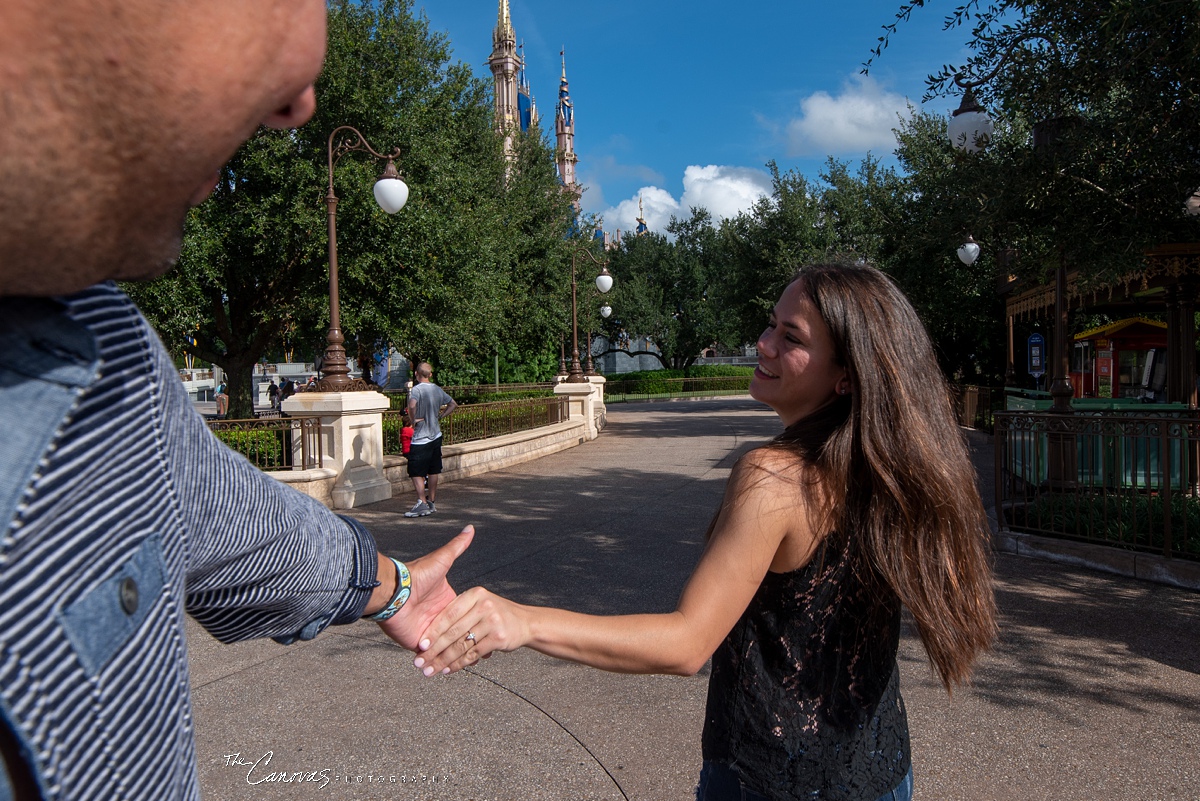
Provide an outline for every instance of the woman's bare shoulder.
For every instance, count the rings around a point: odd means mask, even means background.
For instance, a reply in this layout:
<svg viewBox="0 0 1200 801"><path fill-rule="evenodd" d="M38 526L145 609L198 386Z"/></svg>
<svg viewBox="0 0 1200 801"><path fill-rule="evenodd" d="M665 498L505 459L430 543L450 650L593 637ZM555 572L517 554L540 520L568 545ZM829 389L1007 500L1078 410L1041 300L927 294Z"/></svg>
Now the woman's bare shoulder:
<svg viewBox="0 0 1200 801"><path fill-rule="evenodd" d="M799 502L806 493L806 489L813 481L814 470L796 455L783 448L764 446L747 452L738 459L733 468L728 485L728 492L744 499L756 496L763 499L771 499L792 504Z"/></svg>
<svg viewBox="0 0 1200 801"><path fill-rule="evenodd" d="M763 446L749 451L741 456L735 464L731 478L745 480L761 480L770 483L785 483L791 486L812 476L812 469L794 453L784 448L768 446Z"/></svg>
<svg viewBox="0 0 1200 801"><path fill-rule="evenodd" d="M759 531L776 531L778 543L769 568L776 572L786 572L805 565L812 556L826 526L825 506L817 468L787 449L769 446L749 451L738 461L730 480L730 493L754 514Z"/></svg>

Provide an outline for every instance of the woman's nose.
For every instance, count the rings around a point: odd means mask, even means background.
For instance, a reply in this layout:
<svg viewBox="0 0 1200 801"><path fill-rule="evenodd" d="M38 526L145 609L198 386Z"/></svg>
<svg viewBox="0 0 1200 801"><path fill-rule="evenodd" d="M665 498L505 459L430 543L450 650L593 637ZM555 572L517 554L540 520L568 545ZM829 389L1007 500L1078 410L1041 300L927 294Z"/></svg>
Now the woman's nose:
<svg viewBox="0 0 1200 801"><path fill-rule="evenodd" d="M760 352L772 350L772 346L770 342L771 329L766 329L760 335L756 343L756 349Z"/></svg>

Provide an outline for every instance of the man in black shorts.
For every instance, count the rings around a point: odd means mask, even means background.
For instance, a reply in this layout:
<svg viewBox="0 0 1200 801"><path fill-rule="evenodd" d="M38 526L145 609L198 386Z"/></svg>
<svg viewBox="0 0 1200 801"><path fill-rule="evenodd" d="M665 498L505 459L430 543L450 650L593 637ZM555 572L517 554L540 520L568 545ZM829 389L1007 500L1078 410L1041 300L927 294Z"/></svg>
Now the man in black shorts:
<svg viewBox="0 0 1200 801"><path fill-rule="evenodd" d="M421 362L415 370L416 381L408 396L408 415L415 429L408 458L408 474L412 478L418 501L404 516L409 517L426 516L436 511L435 501L438 477L442 471L442 433L438 420L456 410L457 404L446 392L432 382L432 367L428 362Z"/></svg>

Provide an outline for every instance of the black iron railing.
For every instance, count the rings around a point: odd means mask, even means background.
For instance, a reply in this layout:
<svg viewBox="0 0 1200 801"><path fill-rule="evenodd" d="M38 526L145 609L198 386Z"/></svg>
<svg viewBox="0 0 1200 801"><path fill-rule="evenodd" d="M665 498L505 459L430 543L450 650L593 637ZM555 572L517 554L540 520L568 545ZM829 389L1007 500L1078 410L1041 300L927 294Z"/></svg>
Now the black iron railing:
<svg viewBox="0 0 1200 801"><path fill-rule="evenodd" d="M996 503L1002 525L1013 530L1097 542L1123 548L1160 553L1167 557L1200 558L1200 420L1194 409L1165 414L1077 412L1067 416L1046 412L999 412L995 414Z"/></svg>
<svg viewBox="0 0 1200 801"><path fill-rule="evenodd" d="M237 451L262 470L299 470L320 467L322 463L322 447L320 433L320 421L318 417L261 417L256 419L210 420L206 423L217 437L233 450Z"/></svg>
<svg viewBox="0 0 1200 801"><path fill-rule="evenodd" d="M451 445L509 434L563 422L569 419L568 401L565 397L553 396L501 402L461 405L450 415L440 420L444 445ZM383 411L384 453L394 455L402 453L400 435L403 424L402 411Z"/></svg>

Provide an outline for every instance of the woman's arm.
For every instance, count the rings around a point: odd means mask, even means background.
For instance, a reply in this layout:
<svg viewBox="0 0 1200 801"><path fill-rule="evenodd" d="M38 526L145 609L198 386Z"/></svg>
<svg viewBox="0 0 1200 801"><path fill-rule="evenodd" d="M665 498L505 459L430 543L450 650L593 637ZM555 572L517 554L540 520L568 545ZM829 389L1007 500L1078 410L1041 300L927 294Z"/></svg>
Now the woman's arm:
<svg viewBox="0 0 1200 801"><path fill-rule="evenodd" d="M757 450L739 460L728 483L716 526L698 565L686 585L676 611L666 614L599 616L518 604L477 587L462 594L440 614L422 638L422 653L414 663L427 675L455 671L493 653L529 647L554 657L617 672L693 674L702 667L745 610L779 553L804 553L806 562L815 545L804 512L799 472L791 457L776 451ZM465 638L468 633L474 634L474 644Z"/></svg>

